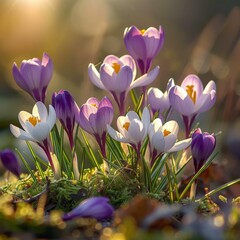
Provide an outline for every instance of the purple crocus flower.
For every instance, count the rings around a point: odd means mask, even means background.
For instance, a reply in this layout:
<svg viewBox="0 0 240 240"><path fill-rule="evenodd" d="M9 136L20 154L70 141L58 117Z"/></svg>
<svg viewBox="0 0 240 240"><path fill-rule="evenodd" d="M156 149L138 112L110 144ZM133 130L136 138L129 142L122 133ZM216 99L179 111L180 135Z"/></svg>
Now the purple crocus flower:
<svg viewBox="0 0 240 240"><path fill-rule="evenodd" d="M136 66L133 58L129 55L125 55L119 58L113 55L108 55L104 60L100 68L100 71L98 72L94 65L91 62L88 69L90 79L94 85L111 93L112 96L116 102L119 108L120 114L123 115L125 114L125 103L127 95L131 89L138 87L142 87L147 85L153 82L157 76L159 72L159 67L155 67L153 70L146 74L135 80L136 74Z"/></svg>
<svg viewBox="0 0 240 240"><path fill-rule="evenodd" d="M113 215L114 211L113 207L109 203L109 199L105 197L92 197L87 199L82 202L78 206L68 213L63 216L63 220L66 221L74 219L80 217L94 218L98 220L103 220L111 218Z"/></svg>
<svg viewBox="0 0 240 240"><path fill-rule="evenodd" d="M194 164L195 172L197 173L199 170L204 164L210 156L214 150L216 145L216 136L215 138L214 134L210 134L206 132L202 133L201 129L199 128L193 133L192 137L191 150Z"/></svg>
<svg viewBox="0 0 240 240"><path fill-rule="evenodd" d="M216 100L216 85L214 81L210 81L204 89L201 80L195 75L191 74L186 77L182 82L181 86L173 86L169 91L169 97L170 103L173 109L180 113L183 117L183 119L185 126L186 133L186 137L189 137L192 125L195 119L198 114L209 110L214 104Z"/></svg>
<svg viewBox="0 0 240 240"><path fill-rule="evenodd" d="M14 152L10 149L6 149L0 152L0 157L2 161L3 166L9 171L18 177L20 176L20 166L17 158Z"/></svg>
<svg viewBox="0 0 240 240"><path fill-rule="evenodd" d="M12 71L13 76L16 82L19 86L21 88L30 94L36 102L39 101L44 102L45 100L46 91L49 83L52 77L53 69L53 64L48 54L44 53L42 59L42 60L35 58L27 60L23 60L19 69L16 63L14 63Z"/></svg>
<svg viewBox="0 0 240 240"><path fill-rule="evenodd" d="M153 27L149 27L148 29L139 30L136 26L132 26L130 27L125 29L124 36L124 42L127 49L130 54L135 60L140 70L142 75L148 72L151 66L153 60L162 48L164 41L164 32L161 26L157 29Z"/></svg>
<svg viewBox="0 0 240 240"><path fill-rule="evenodd" d="M60 121L62 125L68 136L71 148L73 148L74 143L73 140L73 132L74 130L75 122L79 113L79 108L77 104L72 96L68 91L64 90L60 90L57 94L56 91L52 96L52 105L55 109L57 117Z"/></svg>
<svg viewBox="0 0 240 240"><path fill-rule="evenodd" d="M99 100L93 97L88 99L86 103L81 106L80 110L79 115L77 120L81 128L85 130L87 132L94 136L101 150L103 157L106 158L106 152L105 147L106 143L107 125L112 123L114 113L112 104L110 100L106 97L99 101Z"/></svg>

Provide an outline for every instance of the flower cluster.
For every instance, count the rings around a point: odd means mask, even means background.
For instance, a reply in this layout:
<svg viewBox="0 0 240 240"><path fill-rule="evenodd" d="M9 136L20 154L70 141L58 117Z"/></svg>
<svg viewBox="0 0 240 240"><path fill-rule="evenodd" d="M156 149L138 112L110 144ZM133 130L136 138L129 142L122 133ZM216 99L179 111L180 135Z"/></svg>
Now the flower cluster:
<svg viewBox="0 0 240 240"><path fill-rule="evenodd" d="M20 68L14 63L13 68L13 76L17 84L33 98L36 102L31 113L22 110L18 116L22 129L11 124L9 129L16 138L37 143L45 152L55 177L59 178L65 173L70 178L79 179L79 156L77 149L82 148L81 154L86 156L99 171L99 159L90 145L86 134L90 134L95 140L99 147L101 160L104 164L104 173L108 174L116 165L119 155L136 163L132 165L135 171L141 171L140 175L145 174L146 166L152 175L151 179L158 179L163 168L154 166L161 161L163 156L186 149L191 145L192 155L196 173L200 170L215 148L215 137L206 133L201 134L201 130L196 130L191 138L193 124L199 114L207 111L214 105L216 98L216 84L211 80L204 89L201 81L198 76L191 74L184 79L180 86L175 85L174 79L170 79L164 92L155 87L148 87L157 77L159 73L159 65L151 69L155 58L163 46L164 42L164 32L161 26L157 29L152 27L145 30L141 30L133 26L124 31L124 42L129 54L119 57L112 55L106 56L98 71L93 63L89 64L88 70L90 81L97 87L107 92L110 98L106 96L99 100L94 97L89 98L80 108L69 91L63 90L53 93L52 98L52 104L47 108L45 104L46 90L53 74L53 66L52 61L48 55L44 52L42 60L36 58L22 61ZM103 218L112 214L112 209L105 198L88 200L64 217L69 220L77 215L86 216L96 216L86 209L99 212L98 218ZM3 164L10 171L19 177L20 173L16 157L8 151L0 154ZM178 112L182 117L185 128L186 139L178 141L179 123L170 115L174 111ZM67 150L63 150L64 140L64 130L67 135L71 153L67 155ZM102 208L98 206L99 201L107 209L108 215L102 214ZM135 111L126 104L131 95ZM114 116L117 112L116 130L111 126ZM142 87L141 95L138 96L136 88ZM110 97L119 109L116 111ZM60 122L61 130L56 120Z"/></svg>

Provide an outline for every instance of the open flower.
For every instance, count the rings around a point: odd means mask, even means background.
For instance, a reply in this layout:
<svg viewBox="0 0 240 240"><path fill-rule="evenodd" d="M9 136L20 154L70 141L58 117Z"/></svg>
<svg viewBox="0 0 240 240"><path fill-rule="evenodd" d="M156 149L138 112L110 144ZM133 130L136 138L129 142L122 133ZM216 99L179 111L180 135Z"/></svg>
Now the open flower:
<svg viewBox="0 0 240 240"><path fill-rule="evenodd" d="M164 41L164 32L161 26L157 29L153 27L149 27L149 28L145 30L145 29L140 30L136 27L135 26L131 26L131 27L125 29L124 36L124 42L127 49L130 54L135 60L140 70L142 75L148 72L151 66L153 60L162 48Z"/></svg>
<svg viewBox="0 0 240 240"><path fill-rule="evenodd" d="M138 153L139 153L141 146L141 145L143 141L147 135L148 129L150 122L150 115L149 110L145 107L143 111L141 121L137 113L133 111L129 111L126 115L127 116L119 116L117 120L117 123L118 131L114 130L111 126L108 126L108 132L111 137L117 141L125 143L129 143L136 151Z"/></svg>
<svg viewBox="0 0 240 240"><path fill-rule="evenodd" d="M0 157L2 161L3 166L9 171L18 177L20 176L20 165L16 156L14 152L10 149L6 149L0 152Z"/></svg>
<svg viewBox="0 0 240 240"><path fill-rule="evenodd" d="M68 213L63 216L63 220L66 221L74 219L83 217L84 218L94 218L98 220L103 220L111 218L113 216L114 210L110 203L109 204L109 199L105 197L92 197L87 199L82 202L78 206Z"/></svg>
<svg viewBox="0 0 240 240"><path fill-rule="evenodd" d="M199 128L193 133L192 138L191 150L194 164L196 174L199 170L204 164L210 156L214 150L216 145L216 138L214 134L210 134L206 132L202 133L201 129Z"/></svg>
<svg viewBox="0 0 240 240"><path fill-rule="evenodd" d="M88 69L90 79L94 85L111 93L119 108L120 113L122 116L125 112L125 105L126 97L129 91L134 88L139 87L145 86L153 82L157 76L159 72L159 67L155 67L152 71L146 74L135 80L136 74L136 68L135 63L132 57L128 55L125 55L120 58L113 55L108 55L104 60L99 72L96 70L95 66L91 63Z"/></svg>
<svg viewBox="0 0 240 240"><path fill-rule="evenodd" d="M177 137L179 129L178 123L176 121L172 120L167 122L163 125L162 126L162 121L158 118L157 118L150 124L148 132L150 148L150 155L151 163L150 161L151 166L152 166L156 158L161 154L166 152L171 153L169 152L174 152L182 150L190 146L192 139L190 138L181 141L177 141Z"/></svg>
<svg viewBox="0 0 240 240"><path fill-rule="evenodd" d="M27 60L23 60L19 69L18 68L16 64L17 63L14 63L12 71L13 76L16 82L19 86L21 88L27 92L32 96L35 101L40 101L44 102L45 100L46 91L49 83L52 77L53 69L53 64L49 56L45 53L44 52L42 59L42 60L35 58Z"/></svg>
<svg viewBox="0 0 240 240"><path fill-rule="evenodd" d="M204 89L201 80L195 75L191 74L186 77L182 82L181 86L176 86L172 87L169 91L169 98L171 106L183 116L183 118L186 130L186 136L189 136L192 124L198 114L209 110L214 104L216 100L216 86L214 81L210 81Z"/></svg>
<svg viewBox="0 0 240 240"><path fill-rule="evenodd" d="M10 129L12 133L15 137L20 139L23 140L36 142L40 143L44 140L48 138L50 132L54 125L56 121L56 114L54 109L50 104L49 109L49 115L46 108L46 107L43 103L39 101L34 106L32 112L32 114L25 111L21 111L18 116L20 124L22 125L23 129L23 130L11 124L10 125Z"/></svg>
<svg viewBox="0 0 240 240"><path fill-rule="evenodd" d="M30 141L36 142L44 151L47 156L54 174L55 174L55 169L50 150L49 151L50 145L48 138L51 130L55 124L56 120L56 113L53 107L49 104L49 115L46 108L46 107L43 103L39 101L33 106L32 114L25 111L21 111L18 116L19 121L23 129L21 129L11 124L10 125L10 129L13 135L17 138L21 140Z"/></svg>
<svg viewBox="0 0 240 240"><path fill-rule="evenodd" d="M60 121L68 136L71 148L73 148L74 143L73 142L73 133L76 119L77 119L79 112L79 108L77 104L72 96L68 91L64 90L60 90L57 94L56 91L52 96L52 104L56 112L57 117Z"/></svg>

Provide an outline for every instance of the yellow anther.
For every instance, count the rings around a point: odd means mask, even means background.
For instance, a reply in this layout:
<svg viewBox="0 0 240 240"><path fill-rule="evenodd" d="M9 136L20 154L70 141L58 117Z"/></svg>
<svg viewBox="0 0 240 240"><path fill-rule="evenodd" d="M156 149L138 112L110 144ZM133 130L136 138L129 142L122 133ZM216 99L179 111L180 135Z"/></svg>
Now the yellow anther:
<svg viewBox="0 0 240 240"><path fill-rule="evenodd" d="M96 108L98 108L97 104L92 103L91 105Z"/></svg>
<svg viewBox="0 0 240 240"><path fill-rule="evenodd" d="M120 70L121 68L121 65L115 62L113 64L112 62L112 67L117 74Z"/></svg>
<svg viewBox="0 0 240 240"><path fill-rule="evenodd" d="M38 117L37 117L32 116L28 118L28 121L34 126L42 120L38 119Z"/></svg>
<svg viewBox="0 0 240 240"><path fill-rule="evenodd" d="M143 35L144 34L146 30L145 29L141 29L143 30L140 30L141 35Z"/></svg>
<svg viewBox="0 0 240 240"><path fill-rule="evenodd" d="M164 137L169 135L171 132L172 131L169 131L165 129L164 129L163 133Z"/></svg>
<svg viewBox="0 0 240 240"><path fill-rule="evenodd" d="M123 128L124 128L128 131L130 124L130 122L126 122L123 124Z"/></svg>
<svg viewBox="0 0 240 240"><path fill-rule="evenodd" d="M187 85L186 87L186 91L189 96L195 105L196 101L196 91L194 91L194 85Z"/></svg>

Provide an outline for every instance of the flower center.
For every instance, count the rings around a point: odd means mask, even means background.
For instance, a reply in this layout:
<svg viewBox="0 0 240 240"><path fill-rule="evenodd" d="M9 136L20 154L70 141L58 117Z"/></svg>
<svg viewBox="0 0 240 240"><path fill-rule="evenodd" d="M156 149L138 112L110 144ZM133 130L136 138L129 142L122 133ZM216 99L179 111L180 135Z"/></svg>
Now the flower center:
<svg viewBox="0 0 240 240"><path fill-rule="evenodd" d="M196 101L196 91L194 91L194 85L187 85L186 87L186 91L189 96L195 105Z"/></svg>
<svg viewBox="0 0 240 240"><path fill-rule="evenodd" d="M42 121L37 117L32 116L28 118L28 120L33 126L38 125L36 124Z"/></svg>
<svg viewBox="0 0 240 240"><path fill-rule="evenodd" d="M172 131L169 131L165 129L164 129L163 133L164 137L168 136L171 132Z"/></svg>
<svg viewBox="0 0 240 240"><path fill-rule="evenodd" d="M119 70L120 72L121 65L115 62L113 64L112 62L112 67L117 74L118 74Z"/></svg>
<svg viewBox="0 0 240 240"><path fill-rule="evenodd" d="M145 29L141 29L140 32L142 36L144 34L146 30Z"/></svg>
<svg viewBox="0 0 240 240"><path fill-rule="evenodd" d="M128 131L130 124L130 122L126 122L123 124L123 128L124 128Z"/></svg>
<svg viewBox="0 0 240 240"><path fill-rule="evenodd" d="M96 108L98 109L98 108L97 104L92 103L91 105Z"/></svg>

